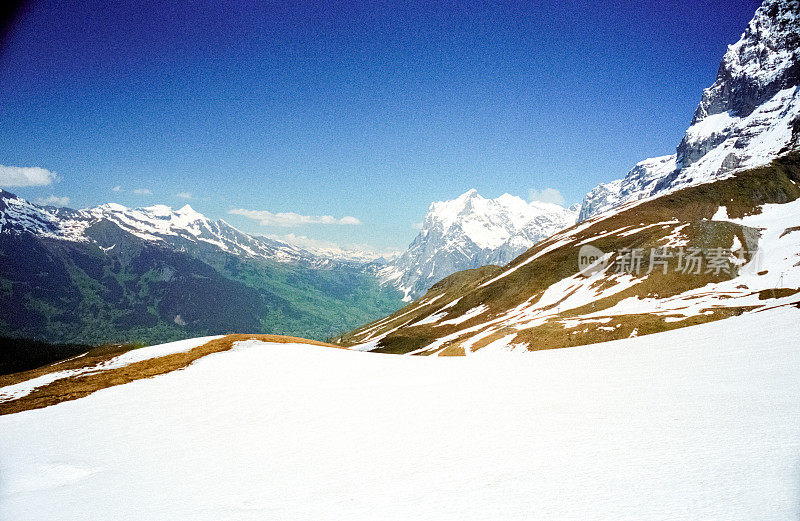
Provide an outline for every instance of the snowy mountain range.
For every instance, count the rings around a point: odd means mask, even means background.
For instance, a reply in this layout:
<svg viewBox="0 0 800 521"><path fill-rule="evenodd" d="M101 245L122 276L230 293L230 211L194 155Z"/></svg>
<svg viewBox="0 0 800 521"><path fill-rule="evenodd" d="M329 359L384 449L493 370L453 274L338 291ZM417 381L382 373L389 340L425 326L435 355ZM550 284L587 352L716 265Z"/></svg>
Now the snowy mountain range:
<svg viewBox="0 0 800 521"><path fill-rule="evenodd" d="M494 199L486 199L473 189L452 200L432 203L422 225L422 229L406 251L402 255L387 264L377 272L382 284L396 287L402 291L407 300L421 296L435 283L447 276L458 271L489 265L503 265L553 233L573 224L577 217L577 207L565 208L555 204L540 202L527 202L518 197L506 194Z"/></svg>
<svg viewBox="0 0 800 521"><path fill-rule="evenodd" d="M706 90L687 130L674 155L648 159L639 163L622 179L600 185L588 193L582 203L579 219L584 220L626 203L694 184L703 183L738 170L763 165L800 144L800 59L800 2L796 0L766 0L758 9L738 42L728 47L720 65L716 81Z"/></svg>
<svg viewBox="0 0 800 521"><path fill-rule="evenodd" d="M800 46L800 7L798 0L767 0L760 7L738 42L729 47L721 63L715 83L707 89L675 154L647 159L638 163L621 179L601 184L589 192L583 200L576 217L572 210L541 203L527 203L508 194L493 200L482 198L473 190L452 201L432 204L421 232L403 255L386 265L379 273L382 283L396 286L408 299L422 296L434 283L455 272L491 264L505 264L544 238L572 224L632 202L692 185L704 183L739 170L764 165L797 146L800 140L800 64L798 57Z"/></svg>
<svg viewBox="0 0 800 521"><path fill-rule="evenodd" d="M356 259L340 260L240 232L221 221L211 221L187 206L175 211L165 206L131 209L112 204L79 211L41 207L0 191L0 332L92 341L110 334L199 337L146 347L102 346L47 365L0 377L0 517L12 519L375 519L532 519L798 519L800 432L800 158L797 101L797 1L766 0L740 41L728 50L716 83L708 90L676 154L641 161L623 179L595 187L579 209L529 202L509 195L487 200L472 189L454 200L432 203L419 235L406 253L382 268ZM324 333L367 319L374 321L326 343L250 331ZM424 296L396 311L400 297L424 292Z"/></svg>
<svg viewBox="0 0 800 521"><path fill-rule="evenodd" d="M195 210L188 204L176 210L164 205L136 208L130 208L114 203L103 204L92 208L76 210L37 205L0 189L0 233L31 233L40 237L76 242L98 242L98 238L91 232L92 228L104 221L112 223L122 230L145 241L171 247L178 250L194 249L204 247L235 255L303 265L309 267L323 268L338 262L362 263L376 260L379 256L361 250L333 249L317 249L313 252L295 245L258 235L250 235L235 228L223 220L213 221Z"/></svg>
<svg viewBox="0 0 800 521"><path fill-rule="evenodd" d="M0 325L0 334L60 342L165 341L198 334L236 330L311 336L321 339L397 309L402 298L394 288L379 286L373 272L380 260L364 259L365 252L355 252L356 258L343 250L315 253L290 244L242 232L221 220L213 221L188 206L175 210L163 205L131 209L114 203L81 210L40 206L0 190L0 307L4 312Z"/></svg>

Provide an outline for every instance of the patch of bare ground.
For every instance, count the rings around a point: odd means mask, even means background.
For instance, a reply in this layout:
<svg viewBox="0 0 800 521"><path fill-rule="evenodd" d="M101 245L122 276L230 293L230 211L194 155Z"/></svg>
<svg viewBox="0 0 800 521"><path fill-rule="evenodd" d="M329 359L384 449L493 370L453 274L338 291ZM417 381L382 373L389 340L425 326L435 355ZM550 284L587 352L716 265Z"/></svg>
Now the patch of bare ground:
<svg viewBox="0 0 800 521"><path fill-rule="evenodd" d="M0 403L0 415L11 414L45 407L87 396L99 390L145 378L149 378L185 368L197 360L210 354L230 350L236 342L251 340L273 343L299 343L336 348L340 348L331 344L295 337L261 334L231 334L204 344L188 351L140 361L121 367L105 370L99 367L97 371L59 379L35 389L29 394L16 399ZM130 349L125 350L93 355L89 354L53 365L0 378L0 387L17 383L58 371L92 368Z"/></svg>
<svg viewBox="0 0 800 521"><path fill-rule="evenodd" d="M790 227L785 229L781 234L780 237L784 237L784 236L794 232L800 231L800 226L793 226L795 227Z"/></svg>
<svg viewBox="0 0 800 521"><path fill-rule="evenodd" d="M145 346L130 344L113 344L95 347L80 355L33 369L5 375L0 375L0 388L15 384L58 371L64 371L77 370L98 365L124 353Z"/></svg>

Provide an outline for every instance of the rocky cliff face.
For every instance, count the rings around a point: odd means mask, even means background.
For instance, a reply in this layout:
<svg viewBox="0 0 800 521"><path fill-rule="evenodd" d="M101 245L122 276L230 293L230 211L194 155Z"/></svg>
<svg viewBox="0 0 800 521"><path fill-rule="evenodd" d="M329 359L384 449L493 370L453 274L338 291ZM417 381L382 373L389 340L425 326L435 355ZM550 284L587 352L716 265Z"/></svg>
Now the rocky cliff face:
<svg viewBox="0 0 800 521"><path fill-rule="evenodd" d="M434 283L455 272L487 265L503 265L553 233L573 224L577 215L577 207L569 209L553 204L537 202L528 203L520 198L506 194L494 199L487 199L481 196L473 189L453 200L432 203L423 223L421 231L404 254L382 268L378 273L383 284L389 284L403 291L407 299L415 298L425 293Z"/></svg>
<svg viewBox="0 0 800 521"><path fill-rule="evenodd" d="M704 91L701 102L693 116L692 126L712 115L730 112L732 117L746 117L779 92L797 85L800 71L797 56L800 39L798 20L800 4L797 0L767 0L757 11L739 41L729 47L721 63L716 81L712 86ZM683 165L687 166L693 161L685 156Z"/></svg>
<svg viewBox="0 0 800 521"><path fill-rule="evenodd" d="M584 199L580 215L582 220L629 202L688 185L706 182L737 169L753 167L766 164L776 157L797 147L800 134L800 61L797 56L800 45L800 0L766 0L756 12L739 41L729 47L722 60L716 80L703 94L690 126L677 148L675 155L646 160L639 164L623 179L595 187Z"/></svg>

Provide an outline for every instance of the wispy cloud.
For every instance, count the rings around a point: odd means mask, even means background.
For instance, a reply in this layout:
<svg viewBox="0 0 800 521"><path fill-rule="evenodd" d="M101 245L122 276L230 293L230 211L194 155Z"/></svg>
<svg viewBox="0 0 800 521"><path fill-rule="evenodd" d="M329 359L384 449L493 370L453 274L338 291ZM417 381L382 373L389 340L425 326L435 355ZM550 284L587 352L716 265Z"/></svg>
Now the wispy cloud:
<svg viewBox="0 0 800 521"><path fill-rule="evenodd" d="M423 223L421 222L415 222L413 223L412 224L412 228L416 229L417 230L422 230L423 226Z"/></svg>
<svg viewBox="0 0 800 521"><path fill-rule="evenodd" d="M150 189L146 188L138 188L133 190L134 195L135 194L142 195L152 195L152 191Z"/></svg>
<svg viewBox="0 0 800 521"><path fill-rule="evenodd" d="M40 167L26 167L6 166L0 165L0 186L11 187L44 186L52 184L56 179L56 173Z"/></svg>
<svg viewBox="0 0 800 521"><path fill-rule="evenodd" d="M114 186L111 190L115 192L122 192L123 190L121 186L119 185L115 186Z"/></svg>
<svg viewBox="0 0 800 521"><path fill-rule="evenodd" d="M286 212L274 213L263 210L231 209L228 213L247 217L256 221L263 226L273 226L290 227L309 224L340 225L358 225L362 224L360 220L351 216L346 216L341 218L337 218L327 215L317 216L303 215L292 212Z"/></svg>
<svg viewBox="0 0 800 521"><path fill-rule="evenodd" d="M43 198L38 198L36 201L37 204L47 206L52 206L63 207L68 206L70 202L70 198L65 196L63 197L56 196L51 194L49 197Z"/></svg>
<svg viewBox="0 0 800 521"><path fill-rule="evenodd" d="M529 200L555 204L563 206L565 201L565 199L561 193L557 189L551 188L545 188L541 190L531 189L529 191Z"/></svg>
<svg viewBox="0 0 800 521"><path fill-rule="evenodd" d="M184 199L190 199L192 198L192 194L189 192L180 192L175 195L178 197Z"/></svg>

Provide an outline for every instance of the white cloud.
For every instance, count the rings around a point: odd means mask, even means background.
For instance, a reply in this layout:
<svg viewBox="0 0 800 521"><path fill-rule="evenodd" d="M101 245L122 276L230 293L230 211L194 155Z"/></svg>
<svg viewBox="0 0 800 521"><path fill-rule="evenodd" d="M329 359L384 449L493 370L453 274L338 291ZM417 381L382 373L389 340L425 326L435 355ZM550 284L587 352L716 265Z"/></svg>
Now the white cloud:
<svg viewBox="0 0 800 521"><path fill-rule="evenodd" d="M133 190L134 195L135 194L142 195L152 195L152 191L150 189L144 188L138 188Z"/></svg>
<svg viewBox="0 0 800 521"><path fill-rule="evenodd" d="M422 230L423 226L423 223L421 222L414 222L416 223L412 223L412 228L416 229L417 230Z"/></svg>
<svg viewBox="0 0 800 521"><path fill-rule="evenodd" d="M121 186L119 185L115 186L111 189L111 190L115 192L121 192L123 191Z"/></svg>
<svg viewBox="0 0 800 521"><path fill-rule="evenodd" d="M56 179L56 174L46 169L38 167L24 167L6 166L0 165L0 186L11 187L44 186L52 184Z"/></svg>
<svg viewBox="0 0 800 521"><path fill-rule="evenodd" d="M69 205L70 198L65 196L63 197L56 196L51 194L49 197L43 198L38 198L36 201L37 204L47 206L51 206L64 207Z"/></svg>
<svg viewBox="0 0 800 521"><path fill-rule="evenodd" d="M228 213L244 216L257 221L264 226L274 226L289 227L310 224L343 225L360 225L361 221L354 217L350 216L346 216L338 219L330 215L316 216L303 215L292 212L286 212L274 213L263 210L231 209Z"/></svg>
<svg viewBox="0 0 800 521"><path fill-rule="evenodd" d="M339 220L338 224L353 225L360 225L362 224L360 220L354 217L350 216L346 216L339 219ZM327 217L329 216L324 216Z"/></svg>
<svg viewBox="0 0 800 521"><path fill-rule="evenodd" d="M191 193L189 192L180 192L175 195L178 197L184 199L191 199L192 197Z"/></svg>
<svg viewBox="0 0 800 521"><path fill-rule="evenodd" d="M531 189L529 191L529 200L556 204L562 206L564 205L565 199L561 193L557 189L551 188L545 188L541 190Z"/></svg>

